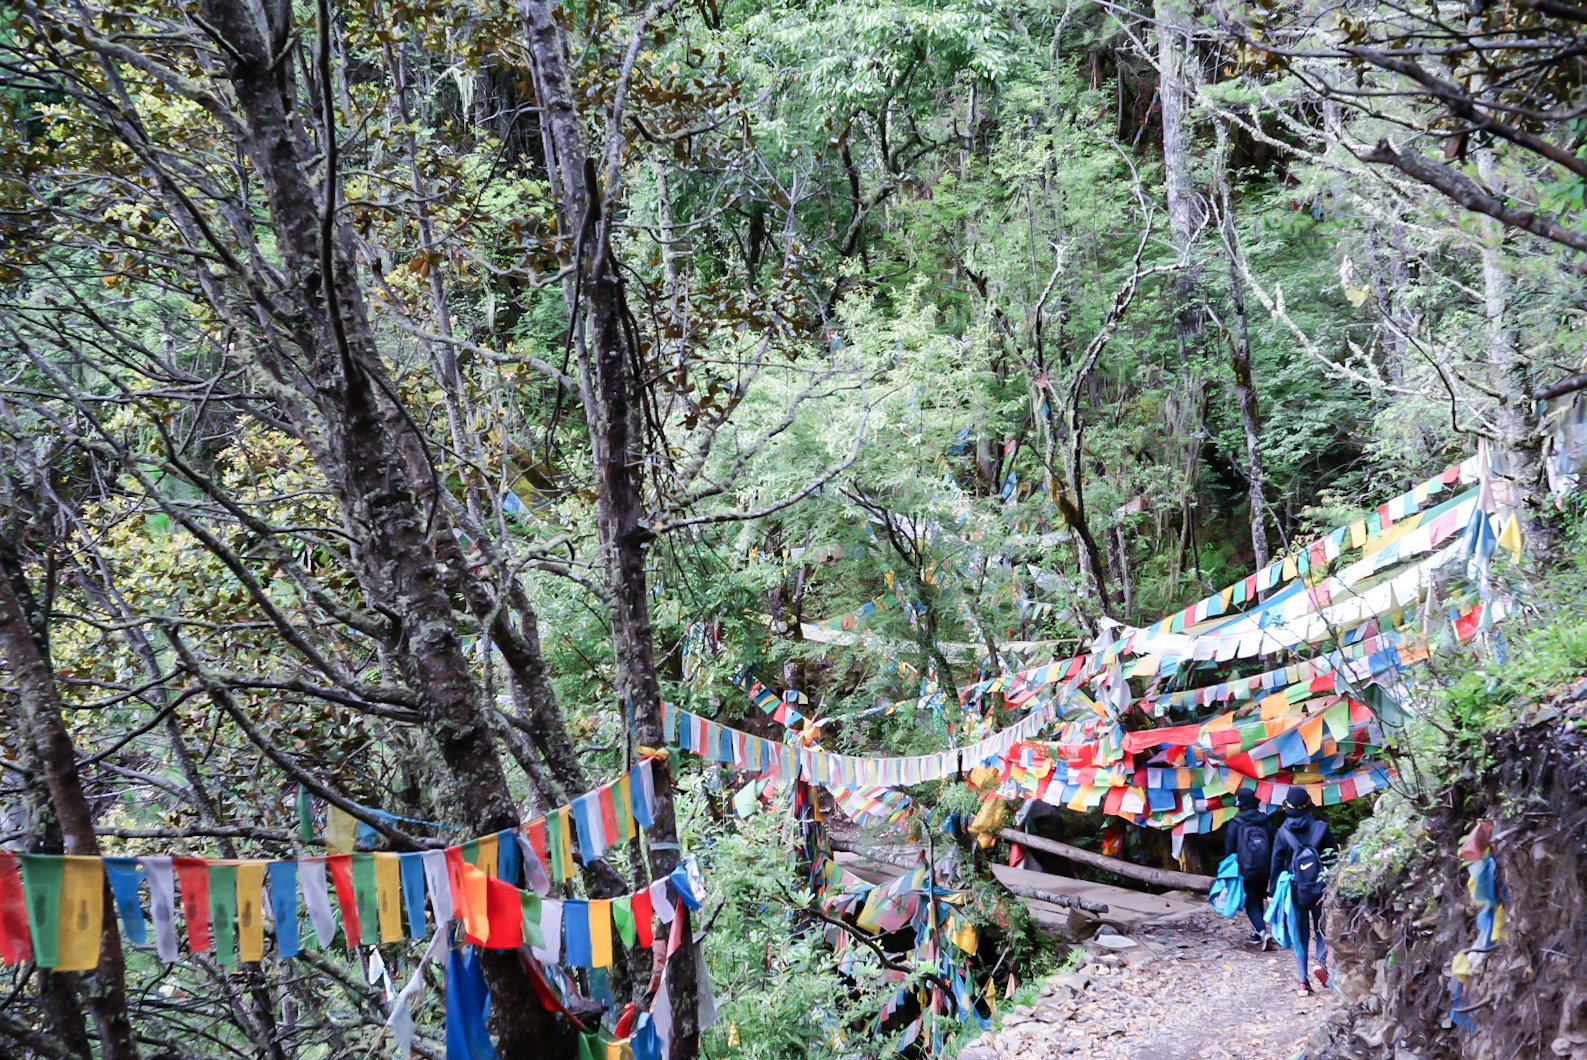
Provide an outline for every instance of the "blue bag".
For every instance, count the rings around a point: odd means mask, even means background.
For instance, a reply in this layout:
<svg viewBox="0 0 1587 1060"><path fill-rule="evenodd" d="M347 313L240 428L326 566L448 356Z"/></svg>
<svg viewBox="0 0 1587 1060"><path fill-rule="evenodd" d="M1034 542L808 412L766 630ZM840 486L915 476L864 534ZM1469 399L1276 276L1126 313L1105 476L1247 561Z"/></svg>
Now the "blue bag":
<svg viewBox="0 0 1587 1060"><path fill-rule="evenodd" d="M1245 893L1243 878L1239 869L1237 854L1230 854L1224 858L1219 867L1217 876L1209 892L1208 900L1214 910L1222 917L1231 919L1239 915L1244 909Z"/></svg>

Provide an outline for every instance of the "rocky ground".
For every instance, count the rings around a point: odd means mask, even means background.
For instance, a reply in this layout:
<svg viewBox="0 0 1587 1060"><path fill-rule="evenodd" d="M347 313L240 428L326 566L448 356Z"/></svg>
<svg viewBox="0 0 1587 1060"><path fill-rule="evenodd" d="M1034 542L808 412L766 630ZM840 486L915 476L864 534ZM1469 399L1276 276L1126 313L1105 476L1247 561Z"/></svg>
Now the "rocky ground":
<svg viewBox="0 0 1587 1060"><path fill-rule="evenodd" d="M1243 943L1249 924L1224 921L1210 912L1138 931L1129 945L1114 952L1092 941L1078 970L1051 976L1035 1003L1005 1012L999 1028L980 1037L960 1052L960 1060L1040 1060L1071 1056L1102 1060L1288 1060L1300 1053L1311 1029L1323 1019L1328 1001L1324 991L1307 999L1295 996L1293 955L1288 951L1262 952Z"/></svg>

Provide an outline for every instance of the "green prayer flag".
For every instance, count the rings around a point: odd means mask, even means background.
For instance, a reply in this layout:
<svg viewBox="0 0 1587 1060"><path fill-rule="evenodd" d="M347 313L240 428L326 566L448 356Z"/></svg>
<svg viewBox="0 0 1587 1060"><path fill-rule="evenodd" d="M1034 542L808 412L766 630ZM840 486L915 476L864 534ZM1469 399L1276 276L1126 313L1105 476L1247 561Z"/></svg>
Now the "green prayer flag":
<svg viewBox="0 0 1587 1060"><path fill-rule="evenodd" d="M378 940L379 909L376 870L373 855L368 853L354 853L351 857L352 877L361 937L372 944Z"/></svg>
<svg viewBox="0 0 1587 1060"><path fill-rule="evenodd" d="M760 808L758 798L760 784L759 780L752 780L737 792L733 799L734 813L741 818L748 818L756 814Z"/></svg>
<svg viewBox="0 0 1587 1060"><path fill-rule="evenodd" d="M211 862L209 866L209 903L210 923L216 962L222 966L236 963L238 958L236 925L237 915L237 866Z"/></svg>
<svg viewBox="0 0 1587 1060"><path fill-rule="evenodd" d="M578 1060L604 1060L606 1049L595 1034L588 1032L581 1032L578 1036Z"/></svg>
<svg viewBox="0 0 1587 1060"><path fill-rule="evenodd" d="M544 949L545 939L541 924L543 912L540 897L524 892L520 892L520 901L522 914L524 939L532 946Z"/></svg>
<svg viewBox="0 0 1587 1060"><path fill-rule="evenodd" d="M1342 741L1348 738L1350 730L1349 703L1348 699L1342 699L1324 712L1324 724L1330 736L1337 741Z"/></svg>
<svg viewBox="0 0 1587 1060"><path fill-rule="evenodd" d="M59 922L63 864L59 857L48 855L22 854L20 858L29 927L35 961L40 967L53 968L59 963Z"/></svg>
<svg viewBox="0 0 1587 1060"><path fill-rule="evenodd" d="M637 935L635 922L631 907L631 896L624 896L612 899L610 907L614 923L625 946L631 948L635 946L637 941Z"/></svg>
<svg viewBox="0 0 1587 1060"><path fill-rule="evenodd" d="M314 825L312 809L308 790L300 784L297 791L296 806L300 841L306 845L312 843L314 836Z"/></svg>
<svg viewBox="0 0 1587 1060"><path fill-rule="evenodd" d="M551 879L556 882L560 882L564 879L563 870L563 852L561 848L561 831L556 820L548 816L546 823L547 861Z"/></svg>

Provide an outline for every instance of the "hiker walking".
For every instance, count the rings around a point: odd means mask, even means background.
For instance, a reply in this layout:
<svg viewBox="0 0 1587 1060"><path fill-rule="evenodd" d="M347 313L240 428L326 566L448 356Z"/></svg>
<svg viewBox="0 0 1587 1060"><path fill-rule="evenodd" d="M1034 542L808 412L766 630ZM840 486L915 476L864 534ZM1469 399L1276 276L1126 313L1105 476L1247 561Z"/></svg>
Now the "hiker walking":
<svg viewBox="0 0 1587 1060"><path fill-rule="evenodd" d="M1324 852L1338 850L1338 844L1326 823L1315 817L1311 797L1304 789L1291 788L1284 802L1286 818L1273 837L1269 887L1275 887L1282 872L1291 873L1289 894L1292 916L1292 945L1296 956L1298 979L1297 994L1310 997L1312 991L1307 970L1308 947L1313 933L1316 938L1314 972L1320 986L1326 987L1328 981L1321 901L1325 888Z"/></svg>
<svg viewBox="0 0 1587 1060"><path fill-rule="evenodd" d="M1265 900L1270 890L1270 878L1274 824L1261 809L1256 793L1248 789L1242 789L1236 793L1237 816L1227 826L1225 838L1225 856L1235 855L1244 887L1244 909L1252 928L1246 943L1260 946L1264 952L1270 948L1273 940L1263 916Z"/></svg>

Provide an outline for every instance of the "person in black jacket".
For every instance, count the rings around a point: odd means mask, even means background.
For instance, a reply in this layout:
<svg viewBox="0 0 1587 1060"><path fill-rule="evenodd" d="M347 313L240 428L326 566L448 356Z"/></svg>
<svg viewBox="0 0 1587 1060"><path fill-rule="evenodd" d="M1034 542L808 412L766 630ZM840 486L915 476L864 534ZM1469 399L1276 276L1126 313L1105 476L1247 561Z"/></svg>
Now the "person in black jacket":
<svg viewBox="0 0 1587 1060"><path fill-rule="evenodd" d="M1337 856L1338 844L1327 824L1314 816L1311 796L1303 788L1291 788L1285 800L1286 820L1277 830L1272 847L1269 889L1274 887L1282 872L1292 872L1290 897L1295 928L1294 952L1296 956L1298 979L1297 993L1306 997L1312 993L1307 970L1307 953L1311 937L1315 932L1315 974L1321 986L1327 987L1326 948L1323 933L1322 900L1326 867L1333 860L1323 856L1332 851Z"/></svg>
<svg viewBox="0 0 1587 1060"><path fill-rule="evenodd" d="M1225 836L1225 856L1237 854L1245 891L1245 911L1253 929L1246 942L1259 946L1266 952L1273 940L1263 918L1264 905L1269 889L1269 876L1274 828L1272 821L1262 810L1256 794L1248 789L1241 789L1236 795L1237 815L1227 826Z"/></svg>

